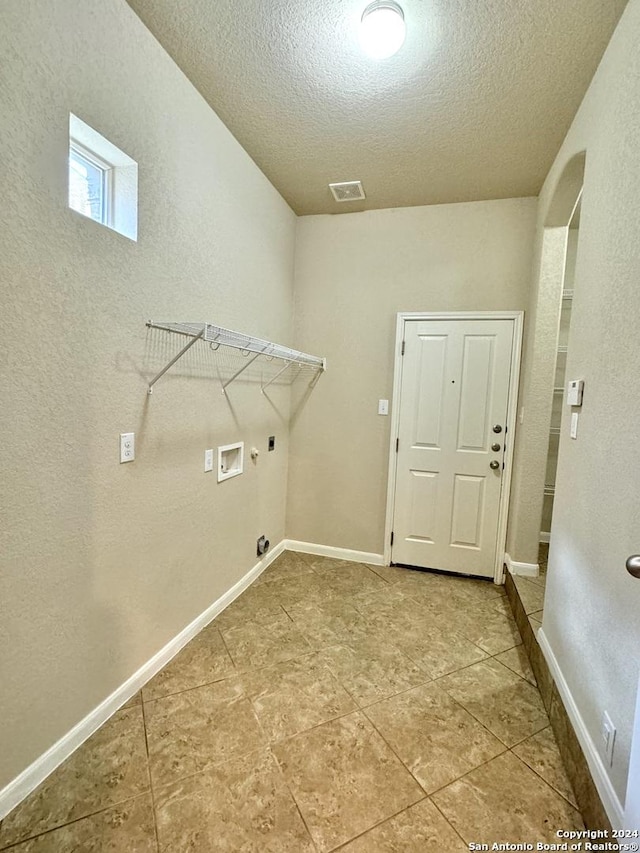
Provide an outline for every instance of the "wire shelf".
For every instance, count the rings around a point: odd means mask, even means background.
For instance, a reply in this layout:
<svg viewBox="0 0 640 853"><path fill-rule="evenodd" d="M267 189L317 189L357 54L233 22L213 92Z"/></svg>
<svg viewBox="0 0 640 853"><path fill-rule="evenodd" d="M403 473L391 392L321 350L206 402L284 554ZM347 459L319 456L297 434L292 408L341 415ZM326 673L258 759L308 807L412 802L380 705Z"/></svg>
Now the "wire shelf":
<svg viewBox="0 0 640 853"><path fill-rule="evenodd" d="M209 343L212 349L216 350L221 346L236 349L246 356L253 355L242 368L223 385L223 391L258 357L263 356L269 360L276 359L286 363L274 378L264 386L263 390L289 367L295 365L299 370L310 369L319 376L326 368L326 359L296 350L276 343L207 323L182 323L158 322L149 320L146 327L167 331L190 339L183 348L149 383L149 393L151 393L154 385L166 372L174 364L199 340Z"/></svg>

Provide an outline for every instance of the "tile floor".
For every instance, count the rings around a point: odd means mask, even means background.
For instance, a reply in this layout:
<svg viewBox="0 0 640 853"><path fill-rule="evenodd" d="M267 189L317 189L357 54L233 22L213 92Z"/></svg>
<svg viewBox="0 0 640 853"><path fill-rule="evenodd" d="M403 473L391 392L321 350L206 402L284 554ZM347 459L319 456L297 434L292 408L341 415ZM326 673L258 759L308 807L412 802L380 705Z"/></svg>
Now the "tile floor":
<svg viewBox="0 0 640 853"><path fill-rule="evenodd" d="M517 591L535 635L542 624L544 598L547 578L547 570L549 545L542 543L539 548L539 559L540 573L537 578L532 578L517 576L513 576L514 581Z"/></svg>
<svg viewBox="0 0 640 853"><path fill-rule="evenodd" d="M115 715L0 825L0 848L22 853L97 853L183 853L288 853L340 850L353 853L463 853L471 842L554 842L556 829L582 828L582 821L503 590L487 582L392 568L380 568L287 552Z"/></svg>

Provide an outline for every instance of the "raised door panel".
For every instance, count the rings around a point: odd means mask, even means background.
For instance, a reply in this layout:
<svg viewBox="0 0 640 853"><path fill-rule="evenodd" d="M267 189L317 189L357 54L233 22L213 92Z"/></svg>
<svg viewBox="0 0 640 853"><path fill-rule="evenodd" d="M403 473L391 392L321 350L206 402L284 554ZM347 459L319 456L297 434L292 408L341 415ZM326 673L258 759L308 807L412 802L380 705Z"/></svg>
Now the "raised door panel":
<svg viewBox="0 0 640 853"><path fill-rule="evenodd" d="M410 443L413 448L440 449L442 442L442 418L448 336L419 335L418 340L418 349L416 361L416 376L413 420L411 426Z"/></svg>
<svg viewBox="0 0 640 853"><path fill-rule="evenodd" d="M486 335L465 335L462 356L462 370L457 449L462 451L487 453L489 449L490 433L490 406L492 398L492 388L495 369L495 337Z"/></svg>
<svg viewBox="0 0 640 853"><path fill-rule="evenodd" d="M479 550L482 546L482 534L485 511L486 489L486 478L477 476L457 475L454 482L450 543L452 546L468 548Z"/></svg>
<svg viewBox="0 0 640 853"><path fill-rule="evenodd" d="M438 498L438 474L433 472L410 470L410 484L409 518L407 528L407 540L414 542L433 543L436 535L435 531L437 515L436 511Z"/></svg>

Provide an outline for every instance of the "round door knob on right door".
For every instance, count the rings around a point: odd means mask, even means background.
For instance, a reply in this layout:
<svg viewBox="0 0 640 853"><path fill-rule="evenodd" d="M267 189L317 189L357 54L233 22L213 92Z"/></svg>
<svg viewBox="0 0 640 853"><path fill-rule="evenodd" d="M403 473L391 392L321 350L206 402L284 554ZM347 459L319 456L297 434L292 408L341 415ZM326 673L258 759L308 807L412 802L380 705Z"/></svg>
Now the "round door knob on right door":
<svg viewBox="0 0 640 853"><path fill-rule="evenodd" d="M500 463L496 460L492 460L490 463L490 467L492 470L496 470L500 467Z"/></svg>
<svg viewBox="0 0 640 853"><path fill-rule="evenodd" d="M636 578L640 578L640 555L631 555L626 561L626 569L632 576Z"/></svg>

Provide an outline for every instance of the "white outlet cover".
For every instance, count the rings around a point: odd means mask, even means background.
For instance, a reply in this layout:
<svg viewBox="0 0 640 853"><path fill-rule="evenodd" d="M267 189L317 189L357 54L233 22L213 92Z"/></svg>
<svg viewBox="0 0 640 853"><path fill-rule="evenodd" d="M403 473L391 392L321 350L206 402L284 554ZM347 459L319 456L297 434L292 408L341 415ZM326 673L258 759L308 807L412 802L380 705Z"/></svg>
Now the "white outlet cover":
<svg viewBox="0 0 640 853"><path fill-rule="evenodd" d="M120 463L132 462L135 458L135 433L131 432L132 433L126 433L120 434Z"/></svg>
<svg viewBox="0 0 640 853"><path fill-rule="evenodd" d="M378 402L378 415L388 415L389 400L384 399L380 399Z"/></svg>
<svg viewBox="0 0 640 853"><path fill-rule="evenodd" d="M205 451L204 468L204 472L212 472L214 464L214 456L213 449L207 449Z"/></svg>

